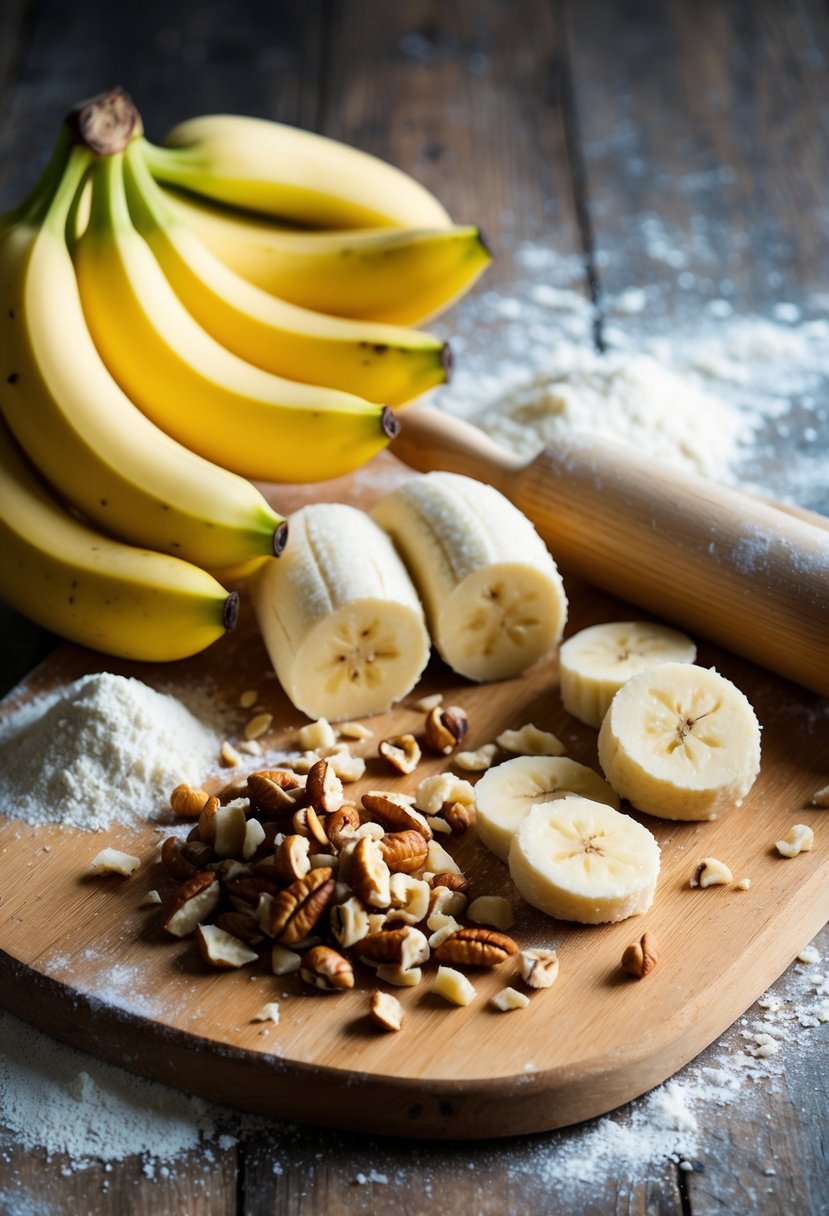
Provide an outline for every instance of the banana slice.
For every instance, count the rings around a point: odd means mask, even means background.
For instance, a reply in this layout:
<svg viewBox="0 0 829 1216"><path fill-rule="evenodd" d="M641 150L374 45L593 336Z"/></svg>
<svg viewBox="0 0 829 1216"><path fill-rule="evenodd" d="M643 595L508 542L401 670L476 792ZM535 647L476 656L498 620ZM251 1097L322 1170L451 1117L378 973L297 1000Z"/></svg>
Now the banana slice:
<svg viewBox="0 0 829 1216"><path fill-rule="evenodd" d="M609 784L591 769L568 758L543 756L522 756L507 760L486 772L475 787L478 835L482 843L501 859L507 861L513 837L533 805L542 804L571 795L580 795L619 809L619 799Z"/></svg>
<svg viewBox="0 0 829 1216"><path fill-rule="evenodd" d="M291 544L283 557L268 561L253 579L253 603L258 623L279 680L294 705L311 718L335 721L383 712L413 688L428 659L430 646L421 606L409 576L388 537L362 511L340 504L313 504L291 516Z"/></svg>
<svg viewBox="0 0 829 1216"><path fill-rule="evenodd" d="M551 804L533 806L515 834L509 853L510 874L520 893L529 903L555 918L589 924L616 922L648 910L652 903L660 866L660 848L651 833L637 821L601 803L573 795Z"/></svg>
<svg viewBox="0 0 829 1216"><path fill-rule="evenodd" d="M695 663L697 647L690 638L679 632L662 625L648 622L627 621L598 624L580 631L565 641L560 647L560 692L564 706L573 716L590 726L599 728L615 693L633 674L665 661Z"/></svg>
<svg viewBox="0 0 829 1216"><path fill-rule="evenodd" d="M668 662L633 676L614 697L597 739L601 766L614 789L637 808L655 816L676 820L711 820L730 805L739 805L750 789L760 769L760 727L753 709L744 694L716 671L684 663Z"/></svg>
<svg viewBox="0 0 829 1216"><path fill-rule="evenodd" d="M448 665L456 672L476 681L503 679L517 675L559 643L566 617L567 601L555 562L528 519L494 488L467 477L435 471L407 483L374 507L373 518L390 534L407 565L424 604L434 645Z"/></svg>

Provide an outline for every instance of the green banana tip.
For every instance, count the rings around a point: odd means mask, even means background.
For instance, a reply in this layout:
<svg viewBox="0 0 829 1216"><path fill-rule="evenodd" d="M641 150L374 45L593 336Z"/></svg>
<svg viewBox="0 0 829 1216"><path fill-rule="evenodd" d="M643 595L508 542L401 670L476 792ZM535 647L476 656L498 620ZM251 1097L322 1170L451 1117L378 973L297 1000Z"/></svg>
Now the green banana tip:
<svg viewBox="0 0 829 1216"><path fill-rule="evenodd" d="M273 555L278 558L283 552L288 541L289 527L287 520L282 520L277 526L273 534Z"/></svg>
<svg viewBox="0 0 829 1216"><path fill-rule="evenodd" d="M384 405L381 415L381 427L383 432L388 439L392 440L397 437L400 432L401 424L391 408Z"/></svg>
<svg viewBox="0 0 829 1216"><path fill-rule="evenodd" d="M239 606L239 594L235 591L228 594L224 602L222 620L223 625L226 632L231 632L236 626L238 618Z"/></svg>

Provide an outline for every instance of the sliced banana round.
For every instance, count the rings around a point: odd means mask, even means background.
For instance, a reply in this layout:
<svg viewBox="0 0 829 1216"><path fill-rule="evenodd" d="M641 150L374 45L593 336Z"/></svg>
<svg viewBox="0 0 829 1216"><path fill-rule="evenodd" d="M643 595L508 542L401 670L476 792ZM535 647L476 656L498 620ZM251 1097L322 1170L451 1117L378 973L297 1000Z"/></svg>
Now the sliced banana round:
<svg viewBox="0 0 829 1216"><path fill-rule="evenodd" d="M660 849L653 835L637 821L600 802L572 795L557 802L533 806L514 836L509 854L510 875L523 898L552 917L588 924L615 922L648 910L652 903L660 866Z"/></svg>
<svg viewBox="0 0 829 1216"><path fill-rule="evenodd" d="M675 630L656 623L632 621L597 624L582 630L565 641L560 648L560 692L564 706L574 717L591 726L599 728L614 695L631 676L656 664L668 661L694 663L696 658L696 645L689 637Z"/></svg>
<svg viewBox="0 0 829 1216"><path fill-rule="evenodd" d="M364 512L342 504L311 504L290 517L290 543L281 557L267 562L253 578L253 602L258 624L280 683L294 705L310 717L335 721L382 712L411 690L429 659L430 645L420 601L406 570L388 537Z"/></svg>
<svg viewBox="0 0 829 1216"><path fill-rule="evenodd" d="M615 695L598 735L600 765L614 789L641 811L671 820L711 820L730 805L739 805L751 787L760 769L760 727L750 702L735 685L714 670L683 663L664 663L633 676Z"/></svg>
<svg viewBox="0 0 829 1216"><path fill-rule="evenodd" d="M477 831L481 842L502 860L507 861L513 837L533 806L577 794L619 809L619 799L609 784L589 768L566 757L522 756L507 760L486 772L475 787Z"/></svg>
<svg viewBox="0 0 829 1216"><path fill-rule="evenodd" d="M423 602L434 646L455 672L477 681L502 679L517 675L558 644L566 621L567 601L556 564L529 520L495 488L459 474L434 472L409 481L378 504L372 512L374 519L391 535L409 569Z"/></svg>

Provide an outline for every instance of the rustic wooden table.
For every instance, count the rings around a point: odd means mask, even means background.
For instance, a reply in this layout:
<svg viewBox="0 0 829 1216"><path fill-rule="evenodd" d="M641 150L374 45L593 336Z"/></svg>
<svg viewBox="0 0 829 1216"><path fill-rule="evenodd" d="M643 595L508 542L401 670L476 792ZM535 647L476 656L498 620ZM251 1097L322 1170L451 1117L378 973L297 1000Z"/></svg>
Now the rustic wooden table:
<svg viewBox="0 0 829 1216"><path fill-rule="evenodd" d="M602 349L606 300L631 287L646 287L663 317L679 323L721 295L724 274L734 312L767 312L777 300L798 302L827 285L829 221L823 192L829 160L829 9L819 0L403 0L384 5L368 0L215 0L207 4L151 0L135 6L41 0L5 0L0 8L1 202L17 198L49 150L58 116L75 101L119 82L133 92L154 137L182 116L221 109L271 116L352 142L410 169L439 195L456 219L480 223L500 254L481 290L507 291L517 274L514 252L525 241L544 242L581 267L580 286L593 308L595 343ZM691 1171L654 1150L594 1163L582 1185L563 1181L577 1149L602 1152L594 1124L520 1141L461 1145L419 1145L309 1129L266 1127L233 1146L189 1153L168 1176L147 1177L139 1158L73 1173L65 1162L26 1152L14 1134L0 1135L0 1213L188 1213L379 1213L523 1213L798 1214L829 1213L829 1079L826 1026L805 1033L771 1085L753 1085L747 1099L706 1107L702 1143ZM5 610L0 639L0 680L5 691L53 647L54 640ZM683 259L653 257L653 232L669 232ZM829 513L829 486L809 486L802 504ZM636 1124L636 1104L613 1116L620 1131ZM642 316L633 312L612 322L634 336ZM734 1048L733 1034L707 1055ZM817 942L829 957L829 933Z"/></svg>

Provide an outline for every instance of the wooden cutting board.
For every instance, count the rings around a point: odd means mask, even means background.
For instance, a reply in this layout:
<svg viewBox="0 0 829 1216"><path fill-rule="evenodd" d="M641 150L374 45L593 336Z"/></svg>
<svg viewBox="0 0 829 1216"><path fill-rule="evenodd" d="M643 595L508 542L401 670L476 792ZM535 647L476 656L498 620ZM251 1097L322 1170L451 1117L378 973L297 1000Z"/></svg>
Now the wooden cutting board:
<svg viewBox="0 0 829 1216"><path fill-rule="evenodd" d="M641 817L662 845L662 871L650 913L613 926L583 927L552 921L522 903L503 866L471 836L451 845L476 894L500 893L513 900L519 945L551 945L560 952L561 974L553 989L533 993L528 1008L505 1014L489 1007L489 997L516 978L514 964L472 975L477 994L470 1007L456 1008L429 994L430 972L418 988L396 991L406 1011L402 1032L382 1035L366 1019L373 975L360 969L353 992L331 995L309 991L293 977L276 978L263 969L219 974L204 967L190 942L173 942L162 933L148 892L170 886L157 860L158 826L93 834L53 826L34 828L9 817L0 828L0 1000L20 1018L101 1058L206 1097L281 1118L414 1137L477 1138L529 1133L570 1124L612 1109L668 1077L714 1039L766 989L829 918L829 812L807 807L812 794L829 780L829 703L701 641L698 661L714 665L748 694L763 726L763 771L744 805L711 824L669 823ZM408 703L369 722L376 735L354 749L369 758L368 774L355 793L388 780L374 758L380 738L421 727L424 715L410 706L418 696L437 690L469 712L471 748L529 720L560 735L573 758L597 769L596 732L570 719L559 701L555 658L517 679L483 687L461 681L435 660ZM234 707L242 690L255 687L275 723L267 744L290 747L303 719L281 695L249 614L238 631L199 657L167 667L112 662L67 646L29 677L1 709L98 669L134 675L162 691L182 691L207 681ZM599 621L642 616L641 612L566 578L571 605L567 634ZM399 477L400 469L387 457L356 480L325 486L325 498L370 501ZM642 982L620 973L620 954L647 927L662 945L659 966ZM105 843L137 853L146 860L130 879L90 877L89 862ZM690 875L703 856L717 856L752 888L691 889ZM813 851L783 860L772 844L796 822L808 823L816 833ZM419 778L449 766L426 758L414 778L391 780L389 788L411 789ZM264 1002L279 1001L279 1025L252 1021ZM291 493L289 506L318 494L311 488ZM249 715L237 709L239 731Z"/></svg>

